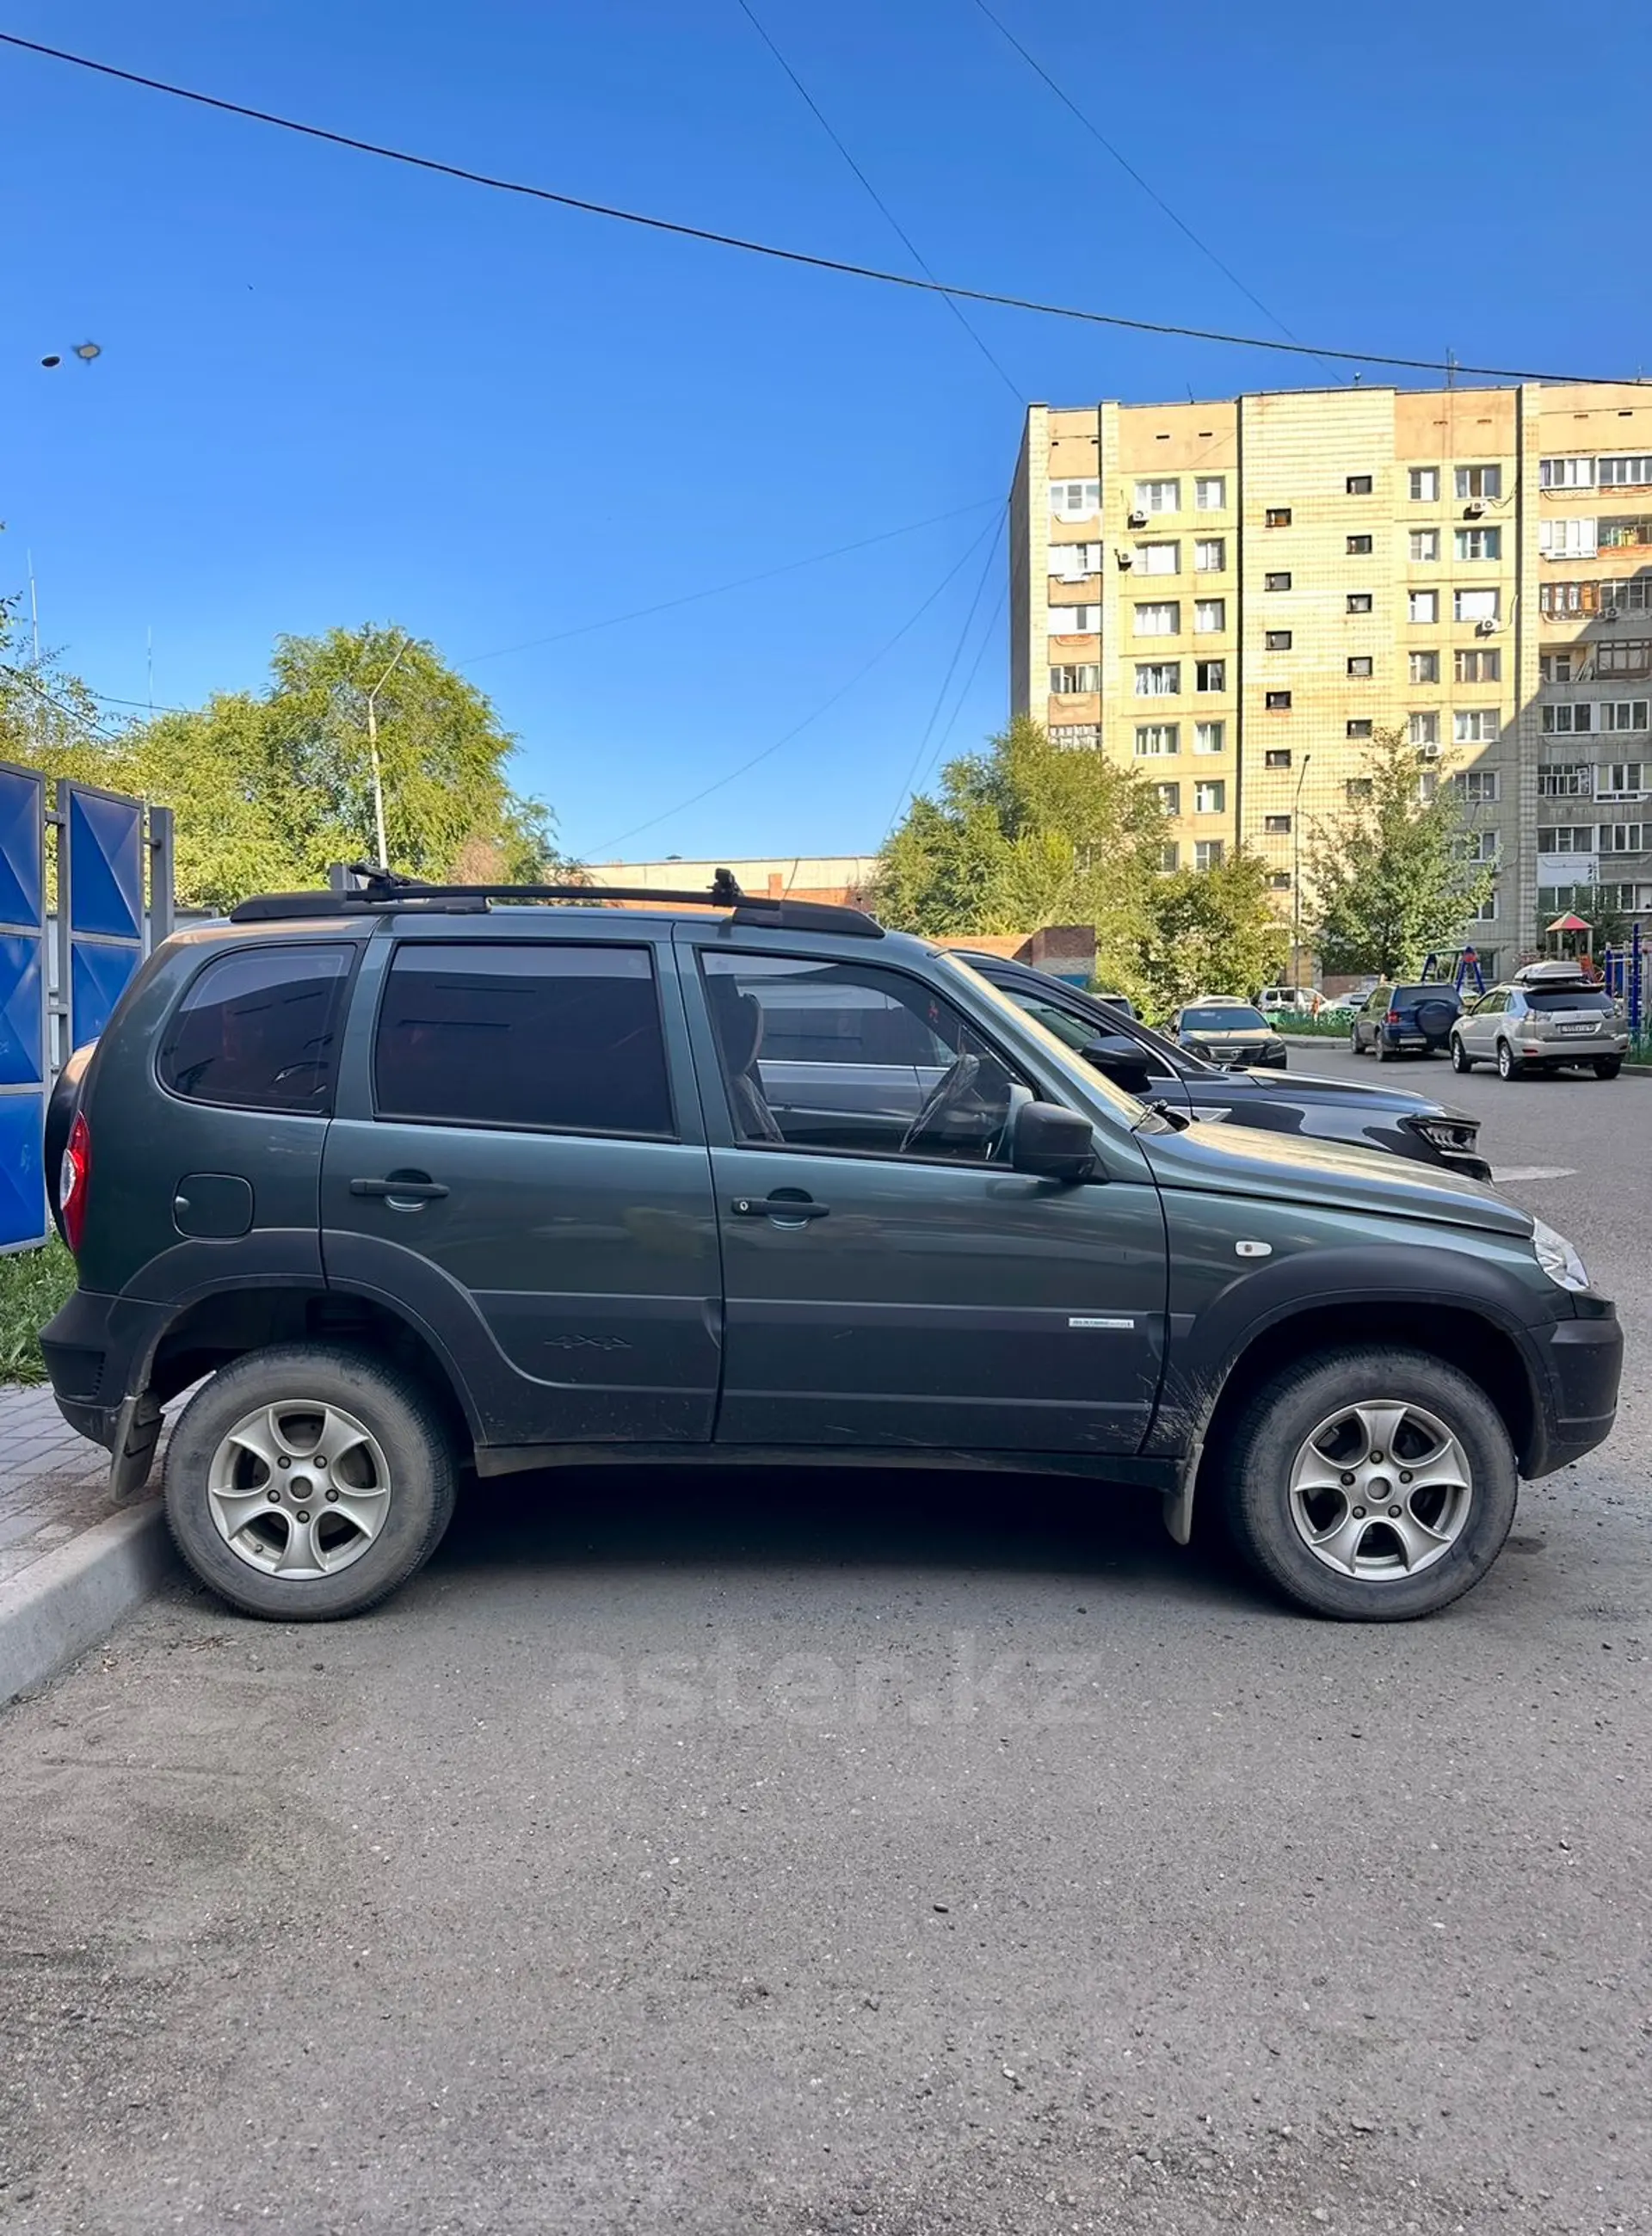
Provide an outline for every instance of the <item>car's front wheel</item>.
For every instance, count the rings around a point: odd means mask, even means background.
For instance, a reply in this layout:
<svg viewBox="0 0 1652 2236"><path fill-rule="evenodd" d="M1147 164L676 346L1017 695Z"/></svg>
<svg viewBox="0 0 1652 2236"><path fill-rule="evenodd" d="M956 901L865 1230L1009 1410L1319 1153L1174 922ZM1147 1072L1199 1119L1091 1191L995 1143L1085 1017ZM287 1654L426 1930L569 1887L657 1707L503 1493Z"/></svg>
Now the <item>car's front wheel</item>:
<svg viewBox="0 0 1652 2236"><path fill-rule="evenodd" d="M172 1435L165 1468L165 1510L181 1555L198 1576L233 1605L254 1616L286 1621L329 1620L362 1613L405 1582L432 1554L452 1515L457 1473L451 1437L438 1411L412 1380L371 1352L295 1343L251 1352L217 1372L186 1409Z"/></svg>
<svg viewBox="0 0 1652 2236"><path fill-rule="evenodd" d="M1350 1029L1350 1054L1357 1057L1364 1052L1363 1046L1357 1026Z"/></svg>
<svg viewBox="0 0 1652 2236"><path fill-rule="evenodd" d="M1516 1056L1510 1045L1506 1040L1500 1040L1497 1045L1496 1064L1499 1078L1506 1082L1521 1077L1523 1067L1520 1060Z"/></svg>
<svg viewBox="0 0 1652 2236"><path fill-rule="evenodd" d="M1450 1047L1451 1060L1453 1071L1460 1075L1471 1072L1473 1068L1473 1061L1469 1056L1460 1036L1455 1034L1451 1037Z"/></svg>
<svg viewBox="0 0 1652 2236"><path fill-rule="evenodd" d="M1252 1397L1219 1458L1221 1491L1228 1527L1252 1568L1301 1608L1340 1620L1398 1621L1431 1615L1472 1588L1493 1564L1511 1525L1517 1498L1517 1471L1508 1431L1485 1392L1459 1370L1425 1352L1380 1345L1320 1353L1286 1370Z"/></svg>

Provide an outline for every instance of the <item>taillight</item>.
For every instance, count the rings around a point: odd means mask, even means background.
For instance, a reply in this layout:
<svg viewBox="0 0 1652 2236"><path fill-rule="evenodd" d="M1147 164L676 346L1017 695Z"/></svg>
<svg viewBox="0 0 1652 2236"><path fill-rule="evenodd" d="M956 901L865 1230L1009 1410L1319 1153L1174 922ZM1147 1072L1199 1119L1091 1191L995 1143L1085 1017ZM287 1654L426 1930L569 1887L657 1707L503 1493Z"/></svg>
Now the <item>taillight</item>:
<svg viewBox="0 0 1652 2236"><path fill-rule="evenodd" d="M1402 1014L1397 1009L1390 1009L1386 1016L1386 1023L1392 1025L1397 1025L1403 1022Z"/></svg>
<svg viewBox="0 0 1652 2236"><path fill-rule="evenodd" d="M84 1111L76 1113L60 1166L59 1210L68 1246L76 1255L80 1248L84 1223L91 1167L91 1141Z"/></svg>

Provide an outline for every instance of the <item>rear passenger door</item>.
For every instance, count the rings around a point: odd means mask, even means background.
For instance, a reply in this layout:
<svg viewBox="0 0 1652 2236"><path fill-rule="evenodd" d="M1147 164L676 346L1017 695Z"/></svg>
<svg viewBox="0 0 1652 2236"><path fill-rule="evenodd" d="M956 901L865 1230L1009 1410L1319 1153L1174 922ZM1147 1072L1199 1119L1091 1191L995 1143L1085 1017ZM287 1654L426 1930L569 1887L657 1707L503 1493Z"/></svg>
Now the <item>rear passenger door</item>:
<svg viewBox="0 0 1652 2236"><path fill-rule="evenodd" d="M671 950L641 925L594 913L577 937L514 936L495 918L388 926L372 944L359 988L322 1179L323 1246L328 1283L413 1314L451 1360L484 1442L498 1445L704 1441L709 1437L718 1379L721 1292L710 1171L687 1050Z"/></svg>

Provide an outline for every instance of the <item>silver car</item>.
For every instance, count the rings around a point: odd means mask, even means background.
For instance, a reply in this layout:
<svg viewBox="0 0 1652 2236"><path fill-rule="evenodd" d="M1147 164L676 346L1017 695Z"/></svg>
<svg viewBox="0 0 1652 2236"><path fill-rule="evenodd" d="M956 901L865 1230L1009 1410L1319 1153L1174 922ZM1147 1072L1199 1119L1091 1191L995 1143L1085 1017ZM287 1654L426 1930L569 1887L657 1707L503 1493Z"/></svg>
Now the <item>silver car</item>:
<svg viewBox="0 0 1652 2236"><path fill-rule="evenodd" d="M1458 1019L1451 1030L1451 1057L1454 1070L1464 1074L1480 1062L1492 1062L1505 1082L1535 1071L1556 1071L1565 1066L1587 1066L1603 1080L1616 1077L1628 1050L1629 1035L1609 993L1567 964L1530 965L1512 981L1494 986Z"/></svg>

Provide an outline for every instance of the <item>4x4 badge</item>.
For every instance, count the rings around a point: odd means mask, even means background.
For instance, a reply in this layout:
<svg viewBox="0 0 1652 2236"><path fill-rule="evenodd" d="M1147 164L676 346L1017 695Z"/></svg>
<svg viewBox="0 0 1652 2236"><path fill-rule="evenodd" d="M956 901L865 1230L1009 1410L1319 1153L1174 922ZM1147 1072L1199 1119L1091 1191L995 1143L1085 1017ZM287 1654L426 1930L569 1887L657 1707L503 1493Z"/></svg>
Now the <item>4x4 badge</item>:
<svg viewBox="0 0 1652 2236"><path fill-rule="evenodd" d="M1075 1316L1068 1318L1069 1329L1083 1330L1134 1331L1136 1324L1135 1318Z"/></svg>

